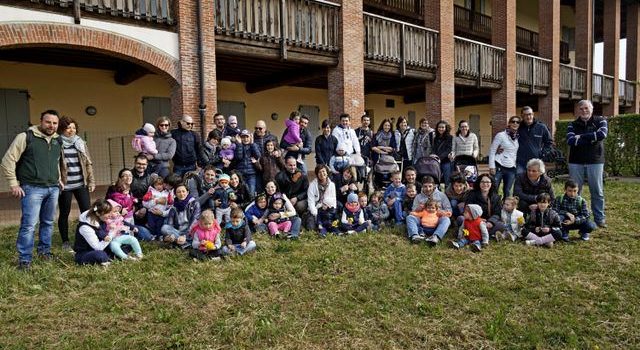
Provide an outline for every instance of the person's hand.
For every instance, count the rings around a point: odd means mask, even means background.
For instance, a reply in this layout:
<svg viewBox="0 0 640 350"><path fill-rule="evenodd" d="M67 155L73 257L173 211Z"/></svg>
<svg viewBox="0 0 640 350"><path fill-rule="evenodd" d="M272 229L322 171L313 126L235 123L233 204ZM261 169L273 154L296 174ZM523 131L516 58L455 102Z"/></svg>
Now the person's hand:
<svg viewBox="0 0 640 350"><path fill-rule="evenodd" d="M164 215L163 214L162 210L161 210L157 208L153 208L152 210L151 208L151 212L156 215L160 216Z"/></svg>
<svg viewBox="0 0 640 350"><path fill-rule="evenodd" d="M246 241L243 241L241 244L241 246L243 249L246 248L247 244Z"/></svg>
<svg viewBox="0 0 640 350"><path fill-rule="evenodd" d="M113 238L109 235L108 235L102 240L105 242L110 242L112 239Z"/></svg>
<svg viewBox="0 0 640 350"><path fill-rule="evenodd" d="M280 213L273 213L268 216L268 218L269 220L274 221L280 218L281 217Z"/></svg>
<svg viewBox="0 0 640 350"><path fill-rule="evenodd" d="M387 200L387 206L391 206L395 203L396 199L397 198L391 198Z"/></svg>
<svg viewBox="0 0 640 350"><path fill-rule="evenodd" d="M139 231L137 227L134 227L131 231L134 233L138 233Z"/></svg>
<svg viewBox="0 0 640 350"><path fill-rule="evenodd" d="M450 153L449 153L448 157L450 161L453 161L455 158L454 153L452 152Z"/></svg>
<svg viewBox="0 0 640 350"><path fill-rule="evenodd" d="M532 212L538 209L536 208L538 207L537 204L532 204L530 205L529 206L530 211L532 211Z"/></svg>
<svg viewBox="0 0 640 350"><path fill-rule="evenodd" d="M576 145L577 145L581 135L575 135L575 141Z"/></svg>
<svg viewBox="0 0 640 350"><path fill-rule="evenodd" d="M234 251L236 250L235 245L231 244L232 245L228 245L228 247L230 251Z"/></svg>
<svg viewBox="0 0 640 350"><path fill-rule="evenodd" d="M490 175L495 176L496 172L496 169L494 168L490 168L489 171Z"/></svg>
<svg viewBox="0 0 640 350"><path fill-rule="evenodd" d="M280 150L274 150L272 153L273 156L277 158L278 158L282 155L281 154Z"/></svg>
<svg viewBox="0 0 640 350"><path fill-rule="evenodd" d="M571 225L572 223L571 221L567 219L567 220L564 221L563 220L562 225L567 226Z"/></svg>
<svg viewBox="0 0 640 350"><path fill-rule="evenodd" d="M231 209L236 209L238 206L238 204L234 202L230 202L229 205Z"/></svg>
<svg viewBox="0 0 640 350"><path fill-rule="evenodd" d="M302 148L303 147L303 143L301 142L300 142L295 145L299 148Z"/></svg>
<svg viewBox="0 0 640 350"><path fill-rule="evenodd" d="M18 185L19 186L11 186L11 192L13 197L17 198L21 198L25 196L25 193L22 188Z"/></svg>
<svg viewBox="0 0 640 350"><path fill-rule="evenodd" d="M256 158L252 157L251 158L251 162L254 163L254 164L258 162L258 160Z"/></svg>
<svg viewBox="0 0 640 350"><path fill-rule="evenodd" d="M95 185L92 184L88 186L88 189L90 193L94 192L95 188Z"/></svg>
<svg viewBox="0 0 640 350"><path fill-rule="evenodd" d="M535 230L536 233L539 233L541 229L540 227L536 227Z"/></svg>
<svg viewBox="0 0 640 350"><path fill-rule="evenodd" d="M215 192L215 188L211 187L213 188L208 189L207 194L208 192L208 195L212 196Z"/></svg>
<svg viewBox="0 0 640 350"><path fill-rule="evenodd" d="M222 161L224 167L228 167L230 164L231 163L230 160L223 158Z"/></svg>
<svg viewBox="0 0 640 350"><path fill-rule="evenodd" d="M341 187L340 190L341 192L345 192L349 189L349 185L345 185Z"/></svg>
<svg viewBox="0 0 640 350"><path fill-rule="evenodd" d="M491 229L493 226L494 225L490 222L486 222L486 225L487 229Z"/></svg>
<svg viewBox="0 0 640 350"><path fill-rule="evenodd" d="M463 211L465 206L465 203L463 202L459 203L457 205L460 211Z"/></svg>
<svg viewBox="0 0 640 350"><path fill-rule="evenodd" d="M254 225L258 225L260 221L260 219L254 217L252 220L252 222Z"/></svg>
<svg viewBox="0 0 640 350"><path fill-rule="evenodd" d="M325 204L322 204L321 209L323 210L327 210L328 208L329 207Z"/></svg>
<svg viewBox="0 0 640 350"><path fill-rule="evenodd" d="M123 217L127 215L128 211L126 208L123 208L121 212L121 214ZM137 214L142 210L145 208L141 209L135 214Z"/></svg>
<svg viewBox="0 0 640 350"><path fill-rule="evenodd" d="M550 232L550 228L548 227L545 227L541 228L541 231L544 233L548 233Z"/></svg>
<svg viewBox="0 0 640 350"><path fill-rule="evenodd" d="M298 198L294 197L290 199L291 204L294 205L296 204L298 200L296 199Z"/></svg>
<svg viewBox="0 0 640 350"><path fill-rule="evenodd" d="M159 198L155 199L155 204L159 204L166 205L168 200L167 199L167 198L162 197L164 198Z"/></svg>
<svg viewBox="0 0 640 350"><path fill-rule="evenodd" d="M214 201L214 202L216 206L217 207L221 206L221 200L217 199Z"/></svg>
<svg viewBox="0 0 640 350"><path fill-rule="evenodd" d="M575 216L571 213L566 213L567 221L569 221L569 224L571 224L575 223Z"/></svg>
<svg viewBox="0 0 640 350"><path fill-rule="evenodd" d="M505 150L501 147L503 146L499 146L497 150L496 149L496 154L500 154Z"/></svg>
<svg viewBox="0 0 640 350"><path fill-rule="evenodd" d="M358 189L356 184L354 183L353 183L349 185L349 189L352 191L357 191Z"/></svg>

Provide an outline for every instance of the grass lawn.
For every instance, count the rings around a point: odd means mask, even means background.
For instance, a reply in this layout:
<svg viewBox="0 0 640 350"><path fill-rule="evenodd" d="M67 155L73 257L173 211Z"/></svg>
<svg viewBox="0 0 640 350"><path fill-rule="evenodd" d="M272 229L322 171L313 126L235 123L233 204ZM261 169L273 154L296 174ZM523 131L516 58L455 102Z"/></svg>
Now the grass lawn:
<svg viewBox="0 0 640 350"><path fill-rule="evenodd" d="M182 251L162 249L152 244L143 245L146 256L141 262L117 262L108 267L76 267L70 254L55 250L60 259L49 263L35 260L31 272L23 273L15 269L15 227L0 230L0 349L70 348L121 348L184 348L188 349L251 348L331 349L336 348L521 348L640 349L640 199L640 184L610 182L606 183L608 229L595 232L590 243L558 244L551 250L510 243L494 243L480 254L450 249L444 244L430 250L426 245L411 245L399 232L388 230L356 236L320 239L308 232L297 242L276 241L260 235L256 239L259 249L255 255L219 262L192 262ZM61 245L56 233L55 246Z"/></svg>

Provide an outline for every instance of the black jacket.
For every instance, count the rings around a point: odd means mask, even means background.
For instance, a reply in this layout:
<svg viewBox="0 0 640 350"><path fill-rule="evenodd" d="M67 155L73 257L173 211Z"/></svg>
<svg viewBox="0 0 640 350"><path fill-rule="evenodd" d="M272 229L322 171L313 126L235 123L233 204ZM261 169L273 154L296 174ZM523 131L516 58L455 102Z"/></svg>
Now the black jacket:
<svg viewBox="0 0 640 350"><path fill-rule="evenodd" d="M171 131L172 136L176 141L176 151L173 158L174 164L185 166L194 165L198 162L202 163L200 159L201 149L200 137L194 132L180 128Z"/></svg>
<svg viewBox="0 0 640 350"><path fill-rule="evenodd" d="M569 163L580 164L603 164L605 160L604 140L607 136L608 132L608 124L605 118L598 116L593 116L585 122L578 118L569 124L567 131L567 142L570 146ZM577 142L575 136L580 135Z"/></svg>
<svg viewBox="0 0 640 350"><path fill-rule="evenodd" d="M518 209L524 213L529 213L529 205L536 204L536 196L542 193L548 193L553 201L555 197L554 194L551 179L545 175L542 175L538 183L534 184L529 180L526 173L524 173L516 177L516 180L514 188L514 195L519 197Z"/></svg>
<svg viewBox="0 0 640 350"><path fill-rule="evenodd" d="M276 175L276 182L280 191L284 194L289 198L297 198L298 201L305 200L307 199L307 190L309 186L309 182L307 176L301 172L297 171L293 174L291 174L287 171L282 171Z"/></svg>
<svg viewBox="0 0 640 350"><path fill-rule="evenodd" d="M502 208L502 201L500 196L495 193L490 197L488 201L484 199L480 191L472 190L467 193L465 199L465 204L475 204L480 206L482 210L482 213L481 217L493 223L500 221L500 217Z"/></svg>

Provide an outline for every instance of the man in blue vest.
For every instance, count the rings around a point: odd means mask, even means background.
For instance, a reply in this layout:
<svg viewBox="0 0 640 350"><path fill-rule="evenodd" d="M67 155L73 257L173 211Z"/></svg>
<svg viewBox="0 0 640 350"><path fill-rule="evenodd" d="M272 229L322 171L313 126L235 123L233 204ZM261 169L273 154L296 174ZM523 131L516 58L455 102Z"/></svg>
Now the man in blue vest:
<svg viewBox="0 0 640 350"><path fill-rule="evenodd" d="M59 114L54 110L47 110L41 114L40 125L30 127L27 131L17 135L3 157L1 166L13 196L21 199L22 216L17 241L17 248L19 255L18 269L28 270L31 265L33 251L35 227L40 218L39 232L38 255L44 260L51 260L51 242L54 218L61 184L60 177L59 163L61 154L61 144L57 133Z"/></svg>

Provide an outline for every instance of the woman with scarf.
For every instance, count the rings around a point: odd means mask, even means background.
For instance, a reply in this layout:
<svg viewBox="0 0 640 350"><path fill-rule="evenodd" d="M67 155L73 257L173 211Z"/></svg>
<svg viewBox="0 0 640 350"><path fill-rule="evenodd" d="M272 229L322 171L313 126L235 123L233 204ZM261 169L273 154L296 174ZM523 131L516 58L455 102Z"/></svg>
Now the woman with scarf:
<svg viewBox="0 0 640 350"><path fill-rule="evenodd" d="M506 129L496 134L491 145L489 153L489 162L490 174L495 177L496 190L504 179L503 193L505 198L511 196L513 186L515 182L516 174L516 161L519 144L518 143L518 129L521 121L519 116L512 116Z"/></svg>
<svg viewBox="0 0 640 350"><path fill-rule="evenodd" d="M164 236L164 241L171 244L174 244L181 248L185 249L190 247L193 239L189 233L192 228L200 216L201 210L198 200L189 194L187 187L183 184L179 184L174 188L175 196L173 207L171 208L163 226L162 225L161 231Z"/></svg>
<svg viewBox="0 0 640 350"><path fill-rule="evenodd" d="M381 123L374 137L372 144L372 154L373 164L377 163L380 155L391 155L393 156L397 147L396 139L395 139L392 125L390 119L384 119Z"/></svg>
<svg viewBox="0 0 640 350"><path fill-rule="evenodd" d="M413 156L414 151L413 146L413 142L415 134L415 130L410 126L409 127L407 118L400 116L396 123L396 129L394 135L396 143L396 148L403 162L403 169L408 166L412 165L414 157Z"/></svg>
<svg viewBox="0 0 640 350"><path fill-rule="evenodd" d="M311 183L307 191L307 195L309 212L316 218L316 222L319 232L322 237L326 236L327 232L334 232L333 222L336 218L337 209L336 194L336 187L329 177L329 171L326 165L318 164L315 169L316 178Z"/></svg>
<svg viewBox="0 0 640 350"><path fill-rule="evenodd" d="M171 125L169 117L163 116L156 121L156 132L154 136L154 139L158 153L153 156L149 163L150 173L155 173L164 178L170 174L169 167L170 167L169 162L175 154L176 148L176 141L172 137L170 130Z"/></svg>
<svg viewBox="0 0 640 350"><path fill-rule="evenodd" d="M59 121L58 132L62 141L63 156L60 163L61 169L60 168L61 180L63 186L58 199L59 211L58 227L61 235L63 250L73 252L69 242L68 225L68 220L71 208L72 198L75 197L81 213L87 211L90 205L90 192L93 192L95 188L95 181L93 173L92 163L86 143L77 134L77 129L78 125L75 120L64 115Z"/></svg>

